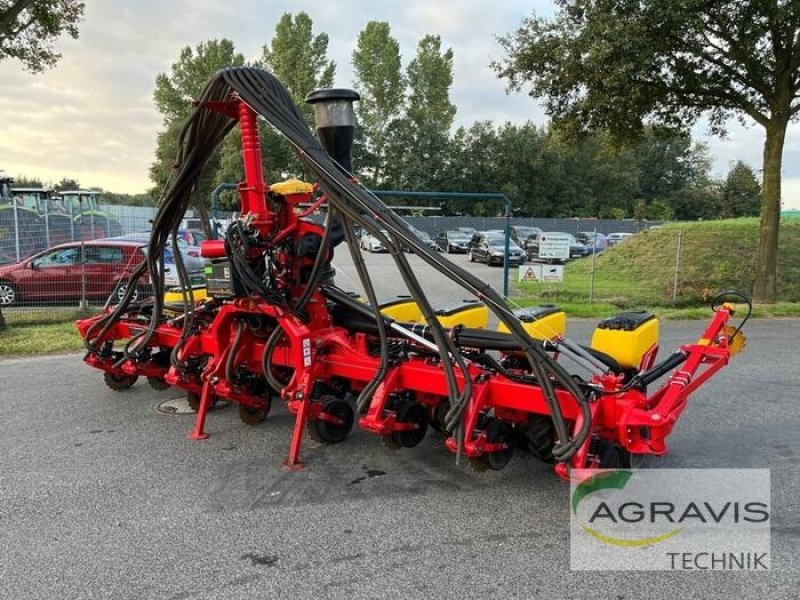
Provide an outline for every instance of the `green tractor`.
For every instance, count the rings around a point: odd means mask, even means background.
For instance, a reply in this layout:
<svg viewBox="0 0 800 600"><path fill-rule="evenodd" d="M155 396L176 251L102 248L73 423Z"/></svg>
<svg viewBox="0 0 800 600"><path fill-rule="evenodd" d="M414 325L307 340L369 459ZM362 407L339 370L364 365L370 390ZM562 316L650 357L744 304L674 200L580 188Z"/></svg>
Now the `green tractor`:
<svg viewBox="0 0 800 600"><path fill-rule="evenodd" d="M123 229L119 220L112 214L100 208L97 191L78 190L58 192L42 187L12 187L14 179L0 176L0 264L20 261L34 252L59 244L82 239L88 240L122 235Z"/></svg>
<svg viewBox="0 0 800 600"><path fill-rule="evenodd" d="M98 198L100 192L89 190L73 190L60 192L53 196L54 203L61 203L64 213L72 217L76 226L76 232L73 239L82 239L86 240L119 236L123 234L123 228L116 216L100 208Z"/></svg>
<svg viewBox="0 0 800 600"><path fill-rule="evenodd" d="M18 262L44 247L45 240L42 236L44 224L40 216L36 210L25 206L21 198L13 195L11 187L14 179L0 175L0 264L13 263Z"/></svg>
<svg viewBox="0 0 800 600"><path fill-rule="evenodd" d="M12 200L20 204L26 209L34 211L41 218L40 238L43 238L42 246L45 248L75 240L79 229L74 220L64 209L61 203L53 199L53 191L47 188L35 187L11 187Z"/></svg>

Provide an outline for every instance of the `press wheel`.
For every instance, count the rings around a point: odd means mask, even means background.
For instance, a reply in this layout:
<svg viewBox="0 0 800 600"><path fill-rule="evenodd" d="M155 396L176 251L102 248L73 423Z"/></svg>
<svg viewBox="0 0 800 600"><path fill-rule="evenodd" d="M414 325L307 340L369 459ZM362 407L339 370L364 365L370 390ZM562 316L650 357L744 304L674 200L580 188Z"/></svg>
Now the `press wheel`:
<svg viewBox="0 0 800 600"><path fill-rule="evenodd" d="M428 417L426 408L421 404L411 401L407 401L400 404L396 412L396 421L402 423L411 423L417 426L415 429L393 432L390 436L393 442L399 447L411 448L419 444L424 438L426 434L428 426Z"/></svg>
<svg viewBox="0 0 800 600"><path fill-rule="evenodd" d="M597 439L594 443L595 447L595 454L599 459L598 468L607 469L626 469L631 467L631 456L629 452L616 443L610 441Z"/></svg>
<svg viewBox="0 0 800 600"><path fill-rule="evenodd" d="M264 421L267 417L271 408L271 398L266 396L264 405L259 407L254 407L243 404L238 404L238 414L240 419L244 424L251 425L256 425Z"/></svg>
<svg viewBox="0 0 800 600"><path fill-rule="evenodd" d="M200 407L201 395L198 393L189 391L191 392L187 392L186 399L188 404L190 408L193 412L198 412ZM209 408L212 409L217 405L218 399L215 395L212 395L210 404Z"/></svg>
<svg viewBox="0 0 800 600"><path fill-rule="evenodd" d="M322 419L316 419L310 422L309 427L309 435L315 440L321 443L329 443L327 444L339 443L345 440L352 429L355 419L355 414L353 408L348 402L338 399L333 399L326 402L323 408L323 413L331 416L341 421L341 423L335 423Z"/></svg>
<svg viewBox="0 0 800 600"><path fill-rule="evenodd" d="M513 427L509 423L492 418L487 424L485 430L487 442L494 443L504 443L506 447L495 452L488 452L476 457L470 457L470 466L477 472L484 472L488 470L498 471L506 467L513 455L514 450Z"/></svg>
<svg viewBox="0 0 800 600"><path fill-rule="evenodd" d="M138 376L134 375L118 375L107 372L104 375L104 382L106 386L115 391L121 391L129 389L138 380Z"/></svg>

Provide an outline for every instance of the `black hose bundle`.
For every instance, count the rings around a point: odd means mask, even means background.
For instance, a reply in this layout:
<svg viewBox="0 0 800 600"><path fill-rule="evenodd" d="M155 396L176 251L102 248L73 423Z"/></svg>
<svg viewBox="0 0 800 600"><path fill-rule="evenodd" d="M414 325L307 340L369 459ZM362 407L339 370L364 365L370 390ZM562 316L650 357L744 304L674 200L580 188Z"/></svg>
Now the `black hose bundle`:
<svg viewBox="0 0 800 600"><path fill-rule="evenodd" d="M251 67L235 67L219 71L208 84L179 138L179 154L175 169L160 202L148 250L148 261L136 273L139 278L147 267L154 281L155 298L150 327L132 343L126 354L145 347L155 331L162 312L163 270L159 272L156 263L163 250L170 232L174 231L188 206L190 194L211 154L235 123L234 119L207 108L203 103L226 101L233 93L265 119L295 147L301 160L326 194L331 214L340 216L345 226L346 239L369 300L378 315L379 310L371 283L352 232L352 225L357 224L379 239L389 250L407 287L427 322L441 357L449 392L450 408L444 423L451 432L460 424L462 412L471 395L471 382L465 358L441 326L401 248L410 247L421 259L487 304L518 341L546 398L559 440L553 455L559 460L568 460L584 442L590 430L591 416L587 400L582 390L567 371L556 362L527 333L499 294L483 281L434 252L417 238L405 221L359 184L332 159L310 131L287 91L275 77L263 69ZM555 385L568 390L580 407L582 414L581 430L571 438L555 393ZM126 311L132 293L131 289L115 311L98 322L97 329L110 327ZM360 405L366 402L385 373L386 365L385 360L359 400ZM268 365L268 352L280 337L277 329L266 344L264 362ZM269 292L249 280L248 290L265 295ZM320 269L315 268L308 288L317 286ZM386 333L379 324L382 347L386 349ZM459 389L456 368L462 372L463 389ZM327 255L329 242L327 238L319 253ZM311 294L304 294L302 300L307 302Z"/></svg>

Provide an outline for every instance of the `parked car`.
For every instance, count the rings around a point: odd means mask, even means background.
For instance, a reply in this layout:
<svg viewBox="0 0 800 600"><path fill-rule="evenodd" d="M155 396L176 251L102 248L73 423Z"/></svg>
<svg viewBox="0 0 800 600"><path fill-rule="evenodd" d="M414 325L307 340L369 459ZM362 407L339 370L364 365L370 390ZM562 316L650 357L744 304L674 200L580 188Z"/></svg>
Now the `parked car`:
<svg viewBox="0 0 800 600"><path fill-rule="evenodd" d="M82 242L72 242L56 246L34 255L16 264L0 267L0 305L9 306L25 301L43 301L78 300L82 298L84 284L86 298L105 300L113 291L120 298L127 289L128 281L134 270L145 258L144 246L138 242L115 240L94 240ZM150 287L148 280L137 290L137 294L149 292Z"/></svg>
<svg viewBox="0 0 800 600"><path fill-rule="evenodd" d="M607 246L613 246L618 244L634 235L633 233L621 232L617 232L608 234L607 239Z"/></svg>
<svg viewBox="0 0 800 600"><path fill-rule="evenodd" d="M202 220L198 217L191 217L182 219L181 227L181 231L188 231L192 233L199 233L202 237L196 240L186 239L190 244L199 245L199 241L207 238L204 232ZM211 217L209 221L210 230L214 233L217 239L222 239L230 223L230 219L223 219Z"/></svg>
<svg viewBox="0 0 800 600"><path fill-rule="evenodd" d="M203 273L205 265L207 261L201 255L201 251L200 246L192 245L188 244L183 238L178 237L178 245L185 267L190 275L195 275L199 273ZM181 285L174 265L175 264L171 240L169 241L164 251L165 259L165 283L168 285ZM138 242L142 246L146 247L150 239L150 232L138 232L107 239L114 240Z"/></svg>
<svg viewBox="0 0 800 600"><path fill-rule="evenodd" d="M200 243L208 238L205 233L200 230L184 229L180 229L178 232L178 237L189 245L198 247L202 244Z"/></svg>
<svg viewBox="0 0 800 600"><path fill-rule="evenodd" d="M438 246L427 232L417 229L411 225L410 227L411 230L422 243L428 247L433 250L437 250ZM412 252L411 248L404 245L403 250L407 252Z"/></svg>
<svg viewBox="0 0 800 600"><path fill-rule="evenodd" d="M577 240L589 248L590 253L598 253L604 250L608 246L607 237L603 234L599 232L579 232L576 236Z"/></svg>
<svg viewBox="0 0 800 600"><path fill-rule="evenodd" d="M514 225L510 227L510 236L520 247L524 248L527 239L539 232L543 231L538 227Z"/></svg>
<svg viewBox="0 0 800 600"><path fill-rule="evenodd" d="M587 246L578 240L575 235L568 234L570 239L570 259L581 258L590 255L593 251Z"/></svg>
<svg viewBox="0 0 800 600"><path fill-rule="evenodd" d="M500 265L504 265L505 247L506 241L504 237L491 232L474 233L470 246L469 254L470 262L480 261L490 265L496 264ZM524 250L509 238L508 264L515 266L524 263L526 259Z"/></svg>
<svg viewBox="0 0 800 600"><path fill-rule="evenodd" d="M458 227L457 230L467 234L467 237L470 237L475 233L478 231L476 229L472 227L468 227L464 226L465 227Z"/></svg>
<svg viewBox="0 0 800 600"><path fill-rule="evenodd" d="M360 247L363 249L373 253L382 252L387 252L388 250L379 239L364 229L360 239ZM381 233L385 236L389 235L386 230L381 230Z"/></svg>
<svg viewBox="0 0 800 600"><path fill-rule="evenodd" d="M435 241L439 249L447 253L467 253L470 239L470 234L459 230L441 231L437 236Z"/></svg>

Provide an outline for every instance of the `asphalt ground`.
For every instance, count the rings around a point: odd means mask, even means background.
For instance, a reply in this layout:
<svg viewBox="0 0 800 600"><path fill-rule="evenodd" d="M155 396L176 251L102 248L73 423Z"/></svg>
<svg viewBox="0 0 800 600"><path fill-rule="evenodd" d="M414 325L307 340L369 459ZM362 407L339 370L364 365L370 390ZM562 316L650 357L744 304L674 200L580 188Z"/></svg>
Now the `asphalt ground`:
<svg viewBox="0 0 800 600"><path fill-rule="evenodd" d="M552 468L519 451L504 471L478 474L443 448L443 439L432 432L417 448L388 451L379 439L358 429L340 446L320 446L306 437L303 453L307 468L295 473L282 469L294 420L278 402L266 422L252 428L241 424L232 405L209 414L207 441L188 441L193 416L158 412L157 405L182 395L174 390L156 392L142 381L123 393L106 389L100 373L85 366L78 355L0 361L0 595L9 599L99 598L120 599L389 598L588 598L607 599L694 598L799 598L800 491L800 372L798 358L800 319L748 322L746 350L695 395L669 440L671 453L650 463L650 467L771 468L772 477L772 570L768 572L581 572L569 570L568 486L553 475ZM699 337L703 322L662 322L663 353ZM385 256L367 258L382 292L399 292ZM424 284L435 302L457 300L462 293L436 278ZM580 320L568 323L568 334L578 341L587 341L594 323ZM346 288L347 265L340 260L338 283ZM503 270L481 266L491 277Z"/></svg>

